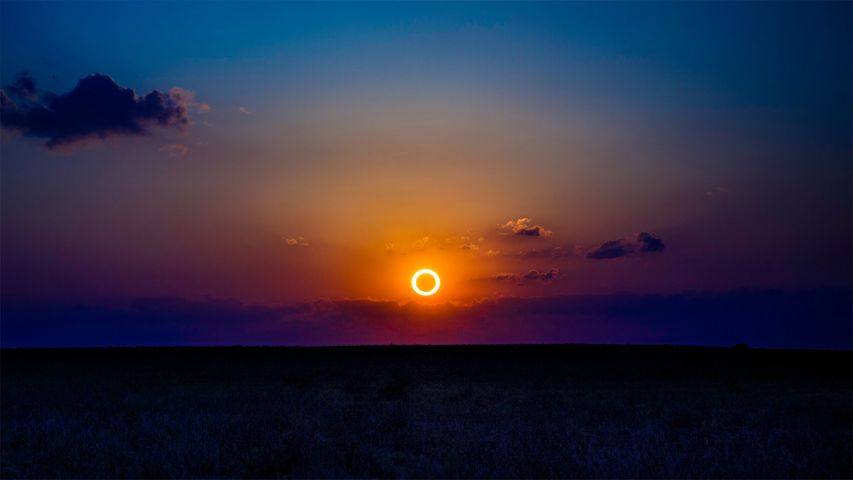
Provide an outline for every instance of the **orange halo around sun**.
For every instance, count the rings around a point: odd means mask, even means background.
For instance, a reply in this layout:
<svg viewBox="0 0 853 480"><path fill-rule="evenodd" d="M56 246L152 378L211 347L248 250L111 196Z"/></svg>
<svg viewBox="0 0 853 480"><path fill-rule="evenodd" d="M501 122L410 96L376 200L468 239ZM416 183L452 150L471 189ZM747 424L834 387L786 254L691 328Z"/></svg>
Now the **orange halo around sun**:
<svg viewBox="0 0 853 480"><path fill-rule="evenodd" d="M411 280L412 289L419 295L424 296L432 296L439 290L440 286L440 279L438 275L435 271L428 269L423 269L416 271ZM425 291L419 288L417 284L418 278L423 275L428 275L433 277L434 281L434 285L432 289Z"/></svg>

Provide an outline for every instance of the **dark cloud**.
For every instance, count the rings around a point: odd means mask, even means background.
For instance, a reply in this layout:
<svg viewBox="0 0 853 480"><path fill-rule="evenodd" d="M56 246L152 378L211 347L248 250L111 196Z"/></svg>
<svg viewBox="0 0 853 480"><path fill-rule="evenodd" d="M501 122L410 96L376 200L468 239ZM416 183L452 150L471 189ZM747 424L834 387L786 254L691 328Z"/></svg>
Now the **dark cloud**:
<svg viewBox="0 0 853 480"><path fill-rule="evenodd" d="M540 272L536 270L531 270L524 274L518 274L510 272L503 272L487 277L487 280L517 282L522 285L525 281L545 281L556 280L559 276L559 269L553 268L545 272Z"/></svg>
<svg viewBox="0 0 853 480"><path fill-rule="evenodd" d="M604 242L600 247L587 253L587 257L593 259L611 259L621 257L629 254L633 252L633 246L629 243L622 239Z"/></svg>
<svg viewBox="0 0 853 480"><path fill-rule="evenodd" d="M79 304L26 301L4 298L0 305L2 321L1 347L70 346L185 345L292 345L510 343L607 343L730 346L741 342L760 347L851 349L851 292L847 289L825 289L805 291L741 290L719 293L691 293L664 295L567 296L540 298L501 298L464 305L432 305L365 300L316 302L287 307L248 305L231 301L192 301L175 298L151 299L106 304Z"/></svg>
<svg viewBox="0 0 853 480"><path fill-rule="evenodd" d="M167 93L156 90L140 97L131 89L120 86L109 76L96 73L80 80L72 90L60 95L38 90L34 79L27 74L20 75L14 83L0 91L0 122L4 128L17 131L26 136L45 139L46 148L55 148L93 138L105 138L117 135L146 135L151 127L171 127L182 128L190 123L190 109L207 110L210 106L196 103L192 92L175 87Z"/></svg>
<svg viewBox="0 0 853 480"><path fill-rule="evenodd" d="M498 281L519 281L519 275L514 273L508 272L502 272L487 278Z"/></svg>
<svg viewBox="0 0 853 480"><path fill-rule="evenodd" d="M28 72L24 72L18 75L14 83L5 88L12 96L21 98L34 99L37 93L35 82L33 78L29 76Z"/></svg>
<svg viewBox="0 0 853 480"><path fill-rule="evenodd" d="M559 274L559 269L552 268L546 272L539 272L535 270L531 270L522 277L526 280L541 280L545 281L549 280L553 280L557 278Z"/></svg>
<svg viewBox="0 0 853 480"><path fill-rule="evenodd" d="M644 252L659 252L663 250L665 246L661 238L653 235L646 232L641 232L637 237L637 242L640 246L639 251Z"/></svg>
<svg viewBox="0 0 853 480"><path fill-rule="evenodd" d="M599 247L586 253L587 258L599 260L619 258L637 252L645 253L650 252L660 252L666 247L661 238L646 232L641 232L633 241L629 239L621 239L608 241L604 243Z"/></svg>

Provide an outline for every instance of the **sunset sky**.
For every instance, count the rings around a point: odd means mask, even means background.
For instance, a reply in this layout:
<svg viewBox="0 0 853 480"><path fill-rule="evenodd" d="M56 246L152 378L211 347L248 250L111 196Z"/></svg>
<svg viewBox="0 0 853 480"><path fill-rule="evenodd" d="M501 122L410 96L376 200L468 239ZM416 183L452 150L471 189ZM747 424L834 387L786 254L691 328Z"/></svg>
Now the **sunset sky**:
<svg viewBox="0 0 853 480"><path fill-rule="evenodd" d="M461 308L495 299L702 293L749 289L849 292L851 285L851 3L515 3L401 4L1 2L0 11L0 79L3 86L2 183L2 295L5 300L40 305L110 304L131 299L171 298L189 302L226 301L266 308L355 301ZM413 294L409 277L422 267L441 274L441 291L429 299ZM418 340L406 335L348 336L339 331L330 343ZM629 326L600 334L604 341L648 341ZM546 341L516 324L501 340ZM186 342L240 343L240 338L205 333ZM490 340L444 331L441 341ZM833 329L850 319L841 302ZM295 343L283 332L274 343Z"/></svg>

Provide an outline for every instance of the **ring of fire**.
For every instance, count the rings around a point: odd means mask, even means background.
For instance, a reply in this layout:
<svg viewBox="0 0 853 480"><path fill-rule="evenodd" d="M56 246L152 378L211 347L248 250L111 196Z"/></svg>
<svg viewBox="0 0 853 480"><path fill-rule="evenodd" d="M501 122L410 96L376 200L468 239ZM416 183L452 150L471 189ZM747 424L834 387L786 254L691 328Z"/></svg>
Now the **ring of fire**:
<svg viewBox="0 0 853 480"><path fill-rule="evenodd" d="M440 286L440 279L438 275L435 271L428 269L423 269L416 271L411 280L412 289L419 295L424 296L430 296L434 294L439 290ZM433 288L427 291L422 290L417 284L418 280L422 275L428 275L434 278L434 284Z"/></svg>

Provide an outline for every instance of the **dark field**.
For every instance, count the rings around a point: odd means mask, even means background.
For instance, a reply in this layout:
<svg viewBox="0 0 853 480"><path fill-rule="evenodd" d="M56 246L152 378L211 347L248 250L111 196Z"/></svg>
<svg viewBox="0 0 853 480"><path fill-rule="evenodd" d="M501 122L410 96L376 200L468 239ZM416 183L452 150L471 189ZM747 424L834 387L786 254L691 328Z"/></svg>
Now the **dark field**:
<svg viewBox="0 0 853 480"><path fill-rule="evenodd" d="M851 477L851 352L608 346L436 346L432 347L266 348L160 348L51 350L2 350L1 477L708 477Z"/></svg>

